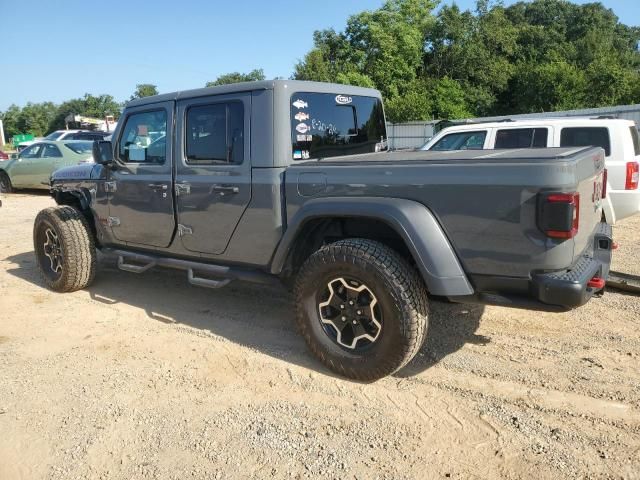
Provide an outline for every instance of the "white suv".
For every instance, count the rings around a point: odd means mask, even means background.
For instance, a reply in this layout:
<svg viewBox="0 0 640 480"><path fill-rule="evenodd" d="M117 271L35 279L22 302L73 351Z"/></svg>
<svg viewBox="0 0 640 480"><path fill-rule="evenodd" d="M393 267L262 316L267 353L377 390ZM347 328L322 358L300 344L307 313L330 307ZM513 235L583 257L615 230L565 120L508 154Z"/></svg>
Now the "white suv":
<svg viewBox="0 0 640 480"><path fill-rule="evenodd" d="M603 118L563 118L540 119L468 124L446 128L433 137L422 149L439 151L475 149L510 149L586 146L591 145L602 147L605 151L607 174L607 194L602 206L606 220L610 224L640 212L639 166L640 162L640 144L638 128L635 122L630 120Z"/></svg>

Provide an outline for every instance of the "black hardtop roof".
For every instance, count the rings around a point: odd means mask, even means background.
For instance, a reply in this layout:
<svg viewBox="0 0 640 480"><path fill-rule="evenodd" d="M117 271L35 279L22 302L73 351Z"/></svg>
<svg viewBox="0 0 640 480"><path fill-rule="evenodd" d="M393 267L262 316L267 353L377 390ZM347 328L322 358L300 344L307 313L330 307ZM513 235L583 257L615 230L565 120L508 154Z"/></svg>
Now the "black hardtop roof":
<svg viewBox="0 0 640 480"><path fill-rule="evenodd" d="M292 92L299 91L325 93L332 93L350 95L370 96L380 98L381 96L380 92L374 89L338 84L293 80L268 80L264 81L243 82L225 85L180 91L152 96L142 98L133 100L127 103L126 107L140 106L167 101L175 101L180 99L193 98L208 96L260 90L288 90Z"/></svg>

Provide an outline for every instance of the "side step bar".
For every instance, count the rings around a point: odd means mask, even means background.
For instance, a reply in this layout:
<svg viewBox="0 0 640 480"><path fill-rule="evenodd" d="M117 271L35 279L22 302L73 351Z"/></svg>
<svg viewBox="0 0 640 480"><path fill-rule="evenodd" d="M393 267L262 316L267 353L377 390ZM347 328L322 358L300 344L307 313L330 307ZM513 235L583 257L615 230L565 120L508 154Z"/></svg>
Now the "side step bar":
<svg viewBox="0 0 640 480"><path fill-rule="evenodd" d="M116 249L105 248L101 250L105 255L116 256L118 269L132 273L141 274L156 266L187 271L189 284L209 288L222 288L234 280L238 280L269 285L279 282L276 276L259 271L239 267L210 264L134 252ZM209 275L216 278L205 278L198 275Z"/></svg>

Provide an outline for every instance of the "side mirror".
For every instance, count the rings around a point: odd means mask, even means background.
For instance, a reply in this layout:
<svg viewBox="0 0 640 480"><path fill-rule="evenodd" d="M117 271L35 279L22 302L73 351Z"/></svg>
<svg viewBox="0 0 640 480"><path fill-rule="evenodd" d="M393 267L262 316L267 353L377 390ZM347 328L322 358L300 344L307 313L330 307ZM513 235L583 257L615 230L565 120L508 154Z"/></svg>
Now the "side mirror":
<svg viewBox="0 0 640 480"><path fill-rule="evenodd" d="M15 160L19 158L19 153L12 153L9 155L9 159L11 160Z"/></svg>
<svg viewBox="0 0 640 480"><path fill-rule="evenodd" d="M109 165L113 163L113 153L112 144L110 141L102 140L96 140L93 144L93 158L95 163L103 165Z"/></svg>

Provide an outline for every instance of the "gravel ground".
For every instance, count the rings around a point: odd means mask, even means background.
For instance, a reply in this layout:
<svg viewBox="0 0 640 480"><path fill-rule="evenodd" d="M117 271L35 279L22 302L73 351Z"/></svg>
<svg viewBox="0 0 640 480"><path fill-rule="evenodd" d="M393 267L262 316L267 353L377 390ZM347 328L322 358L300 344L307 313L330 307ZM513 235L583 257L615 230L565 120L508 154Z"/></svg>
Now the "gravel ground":
<svg viewBox="0 0 640 480"><path fill-rule="evenodd" d="M188 287L185 274L169 271L151 271L140 276L118 271L110 260L102 259L97 279L88 290L62 295L45 290L36 273L30 232L36 213L53 202L43 194L5 195L0 214L0 479L61 479L364 478L640 478L640 297L611 292L576 311L563 314L538 313L494 307L464 306L433 302L427 341L417 358L400 373L372 384L359 384L335 377L312 358L294 329L291 299L285 290L238 283L218 291ZM621 223L614 231L621 247L615 254L615 269L639 275L640 216Z"/></svg>

